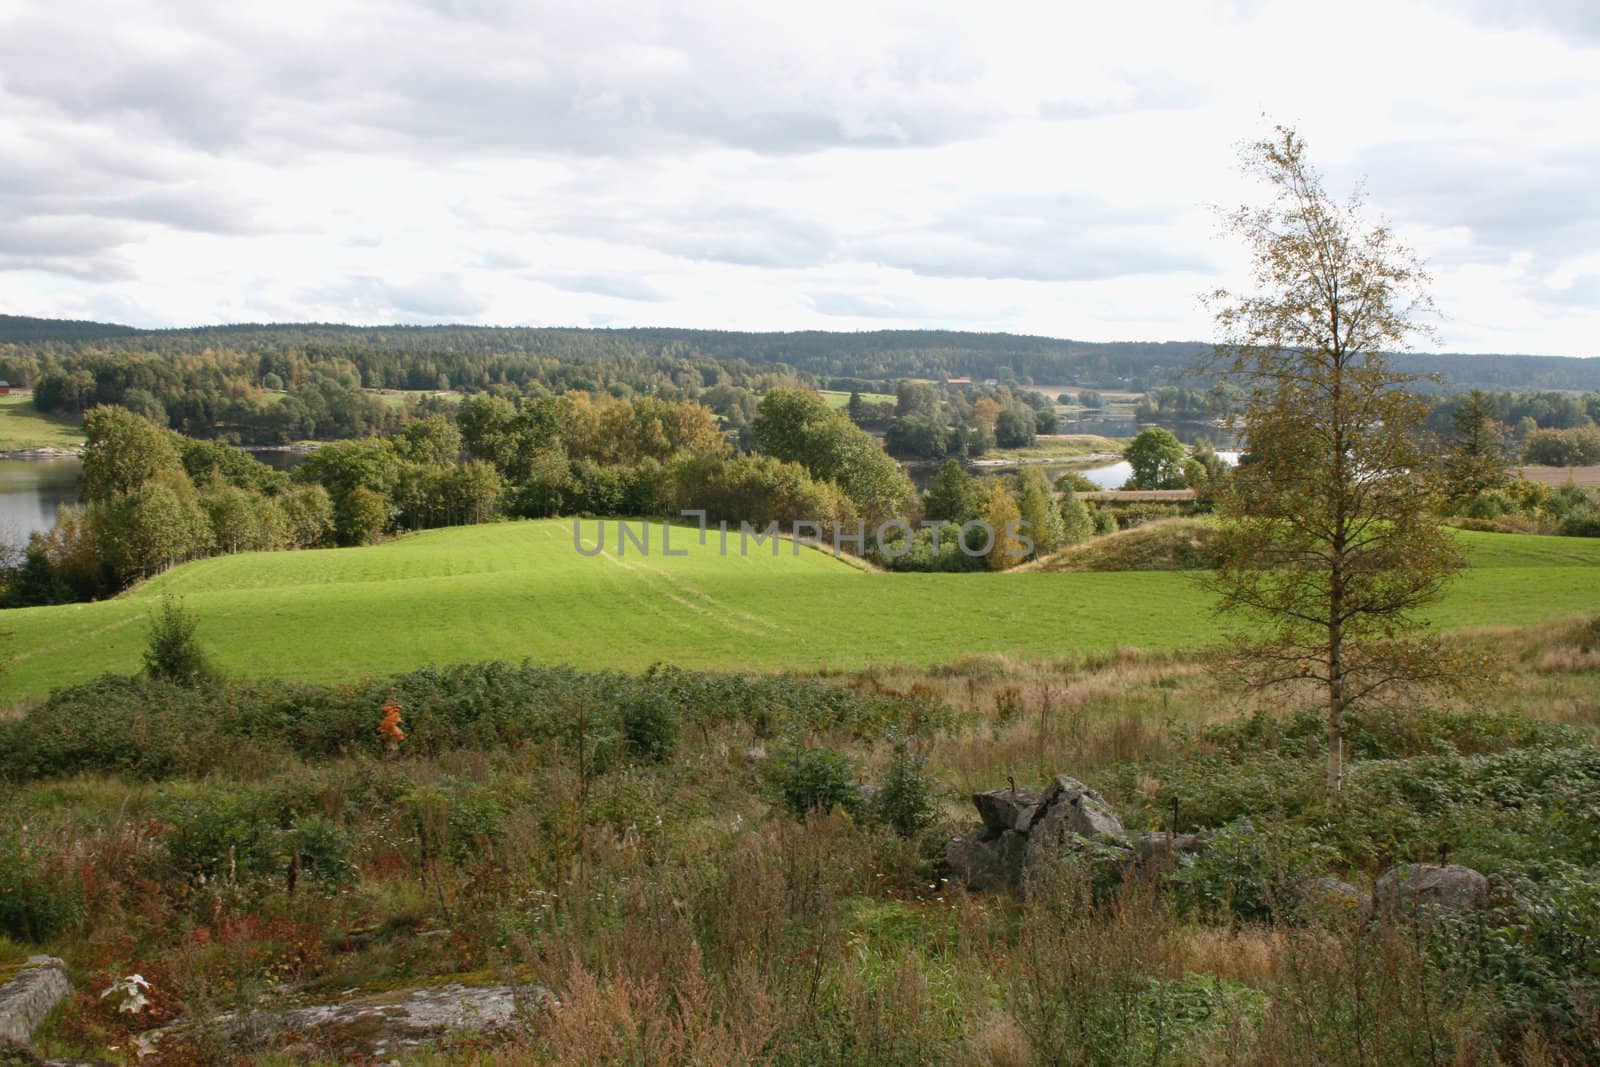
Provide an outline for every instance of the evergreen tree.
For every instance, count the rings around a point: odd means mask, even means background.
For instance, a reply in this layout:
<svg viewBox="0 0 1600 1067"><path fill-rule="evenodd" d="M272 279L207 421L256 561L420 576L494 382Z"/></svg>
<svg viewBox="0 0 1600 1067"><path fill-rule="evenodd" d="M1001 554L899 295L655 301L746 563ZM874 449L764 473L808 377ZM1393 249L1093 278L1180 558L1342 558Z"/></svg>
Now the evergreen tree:
<svg viewBox="0 0 1600 1067"><path fill-rule="evenodd" d="M1481 390L1474 390L1457 404L1451 416L1454 440L1445 457L1444 467L1447 496L1453 505L1459 506L1481 494L1504 487L1510 480L1505 454L1505 431L1496 418L1493 399Z"/></svg>
<svg viewBox="0 0 1600 1067"><path fill-rule="evenodd" d="M979 512L975 481L957 460L949 460L941 466L924 498L924 510L926 519L963 524L977 517Z"/></svg>

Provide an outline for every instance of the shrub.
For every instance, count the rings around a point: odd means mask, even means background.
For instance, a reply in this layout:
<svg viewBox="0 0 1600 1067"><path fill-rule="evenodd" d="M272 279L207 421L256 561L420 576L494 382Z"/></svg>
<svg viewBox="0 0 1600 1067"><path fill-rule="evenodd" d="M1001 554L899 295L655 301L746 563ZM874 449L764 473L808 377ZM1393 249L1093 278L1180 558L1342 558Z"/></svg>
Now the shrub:
<svg viewBox="0 0 1600 1067"><path fill-rule="evenodd" d="M785 807L794 815L802 818L814 810L828 812L837 808L852 814L858 813L862 805L862 793L855 781L850 759L842 753L823 747L808 748L797 744L790 746L774 763L774 782Z"/></svg>
<svg viewBox="0 0 1600 1067"><path fill-rule="evenodd" d="M446 857L459 863L486 850L498 835L503 816L501 805L493 793L482 787L446 777L438 784L416 788L405 797L403 803L411 824L411 828L424 859Z"/></svg>
<svg viewBox="0 0 1600 1067"><path fill-rule="evenodd" d="M903 836L912 836L930 824L936 811L932 784L925 771L926 757L913 752L905 739L897 739L892 760L881 781L872 802L873 814Z"/></svg>
<svg viewBox="0 0 1600 1067"><path fill-rule="evenodd" d="M264 874L278 870L288 861L289 853L281 833L271 797L262 790L183 783L167 787L155 798L154 809L170 826L165 840L169 857L181 871L210 879Z"/></svg>
<svg viewBox="0 0 1600 1067"><path fill-rule="evenodd" d="M337 822L322 815L307 815L294 820L289 831L289 848L301 871L326 887L335 887L355 881L356 873L353 855L353 839L348 830Z"/></svg>
<svg viewBox="0 0 1600 1067"><path fill-rule="evenodd" d="M620 713L622 738L629 757L643 762L660 763L669 758L677 741L680 713L668 695L658 690L646 689L625 698Z"/></svg>
<svg viewBox="0 0 1600 1067"><path fill-rule="evenodd" d="M1269 921L1288 904L1296 883L1323 873L1336 857L1333 849L1319 843L1313 830L1305 827L1274 827L1265 832L1257 830L1248 820L1239 820L1211 832L1206 850L1180 856L1179 866L1168 878L1178 906L1202 918L1226 917L1245 922Z"/></svg>
<svg viewBox="0 0 1600 1067"><path fill-rule="evenodd" d="M212 676L212 669L196 638L198 620L177 601L167 595L151 617L148 646L143 657L147 673L154 679L189 686L197 685Z"/></svg>
<svg viewBox="0 0 1600 1067"><path fill-rule="evenodd" d="M385 744L375 728L376 710L392 698L405 708L406 749L420 758L455 749L506 749L561 740L564 750L573 739L582 713L586 753L599 769L622 743L621 713L638 702L660 706L644 714L664 729L672 719L704 731L739 721L763 736L839 731L860 739L885 738L895 731L928 736L947 727L955 717L949 706L893 694L859 694L812 679L721 674L660 667L641 675L502 662L433 667L337 687L290 683L214 682L199 690L150 679L111 676L59 691L21 717L0 720L0 776L17 781L95 771L155 778L238 766L262 749L317 760L362 752L381 755Z"/></svg>

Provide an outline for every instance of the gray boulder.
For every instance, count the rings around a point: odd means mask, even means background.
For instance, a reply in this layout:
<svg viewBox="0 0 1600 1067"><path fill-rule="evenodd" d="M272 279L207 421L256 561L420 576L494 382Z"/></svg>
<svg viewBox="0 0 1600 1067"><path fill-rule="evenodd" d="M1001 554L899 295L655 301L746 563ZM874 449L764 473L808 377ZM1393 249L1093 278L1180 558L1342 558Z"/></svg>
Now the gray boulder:
<svg viewBox="0 0 1600 1067"><path fill-rule="evenodd" d="M971 797L984 823L980 829L947 842L944 859L952 877L974 890L985 891L1009 887L1024 890L1054 864L1069 856L1125 871L1135 854L1119 818L1099 793L1070 777L1058 774L1042 793L1010 788L976 793Z"/></svg>
<svg viewBox="0 0 1600 1067"><path fill-rule="evenodd" d="M1312 912L1324 915L1366 915L1371 909L1371 900L1369 895L1354 885L1332 877L1309 878L1298 884L1295 889L1298 902Z"/></svg>
<svg viewBox="0 0 1600 1067"><path fill-rule="evenodd" d="M1372 901L1374 908L1408 910L1423 905L1455 910L1468 910L1485 906L1488 901L1488 880L1482 873L1462 865L1404 864L1392 868L1379 877L1373 888Z"/></svg>
<svg viewBox="0 0 1600 1067"><path fill-rule="evenodd" d="M47 956L32 956L10 980L0 987L0 1042L7 1041L26 1046L39 1023L71 989L64 962L58 958Z"/></svg>
<svg viewBox="0 0 1600 1067"><path fill-rule="evenodd" d="M952 839L945 845L945 862L953 877L974 891L992 891L1017 886L1020 882L1027 843L1026 836L1014 830L1007 830L996 833L985 828Z"/></svg>
<svg viewBox="0 0 1600 1067"><path fill-rule="evenodd" d="M1039 799L1038 809L1029 827L1030 838L1039 838L1044 845L1069 833L1091 838L1102 834L1126 842L1126 832L1119 818L1098 792L1067 776L1057 774Z"/></svg>
<svg viewBox="0 0 1600 1067"><path fill-rule="evenodd" d="M972 800L985 826L992 831L999 832L1010 830L1026 833L1038 807L1039 795L1030 790L1010 788L980 792L972 795Z"/></svg>

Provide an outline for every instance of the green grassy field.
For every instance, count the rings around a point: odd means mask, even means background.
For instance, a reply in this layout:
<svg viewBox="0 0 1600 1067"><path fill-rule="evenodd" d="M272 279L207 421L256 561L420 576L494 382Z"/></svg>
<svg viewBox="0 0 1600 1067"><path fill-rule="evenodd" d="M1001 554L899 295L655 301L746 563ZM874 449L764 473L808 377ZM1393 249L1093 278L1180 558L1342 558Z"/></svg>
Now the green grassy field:
<svg viewBox="0 0 1600 1067"><path fill-rule="evenodd" d="M331 681L437 663L504 658L635 669L661 660L691 667L772 670L947 662L974 652L1038 657L1127 646L1155 649L1203 645L1214 638L1208 597L1189 573L888 574L864 572L818 551L758 548L741 558L736 535L726 557L719 555L715 534L700 548L691 530L675 530L673 549L689 548L684 558L660 555L660 526L652 527L652 555L618 554L612 523L605 554L587 559L573 550L571 521L551 520L432 531L371 548L224 556L183 566L110 602L5 611L0 620L13 661L0 686L0 701L12 702L108 671L137 671L149 613L164 593L180 594L201 621L201 641L228 673ZM1462 533L1474 563L1430 614L1439 625L1522 624L1595 610L1600 603L1600 540Z"/></svg>
<svg viewBox="0 0 1600 1067"><path fill-rule="evenodd" d="M1009 449L997 448L986 451L982 457L984 461L1029 459L1033 460L1062 459L1079 459L1090 456L1118 453L1128 444L1125 440L1091 434L1064 434L1060 435L1040 435L1033 446Z"/></svg>
<svg viewBox="0 0 1600 1067"><path fill-rule="evenodd" d="M33 407L31 395L0 395L0 451L8 451L43 448L68 449L80 446L85 442L81 426L73 420L39 414Z"/></svg>
<svg viewBox="0 0 1600 1067"><path fill-rule="evenodd" d="M830 406L836 409L843 409L848 406L850 393L843 391L823 390L818 393L825 399ZM873 403L895 403L897 399L894 394L870 393L861 393L863 401Z"/></svg>

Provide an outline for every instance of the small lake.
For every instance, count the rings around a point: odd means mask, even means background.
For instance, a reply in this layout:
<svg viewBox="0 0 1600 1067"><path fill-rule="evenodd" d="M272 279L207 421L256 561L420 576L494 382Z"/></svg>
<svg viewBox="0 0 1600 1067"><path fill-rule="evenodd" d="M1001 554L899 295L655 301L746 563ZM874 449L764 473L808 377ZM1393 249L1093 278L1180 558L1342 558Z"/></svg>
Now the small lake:
<svg viewBox="0 0 1600 1067"><path fill-rule="evenodd" d="M0 543L25 546L30 533L47 531L53 526L59 506L76 504L78 498L77 479L82 464L77 458L53 458L49 459L0 459Z"/></svg>

